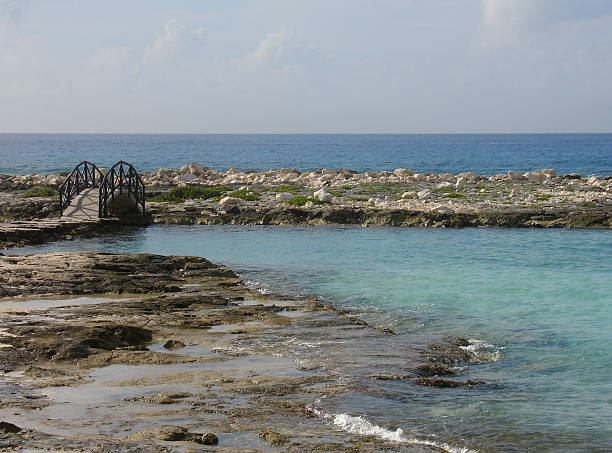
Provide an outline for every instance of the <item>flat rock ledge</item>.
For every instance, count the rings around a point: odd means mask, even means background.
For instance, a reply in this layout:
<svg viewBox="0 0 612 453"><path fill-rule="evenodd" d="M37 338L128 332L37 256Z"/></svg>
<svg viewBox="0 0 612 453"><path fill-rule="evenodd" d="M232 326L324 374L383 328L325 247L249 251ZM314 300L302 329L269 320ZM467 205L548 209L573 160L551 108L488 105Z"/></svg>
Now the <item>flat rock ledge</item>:
<svg viewBox="0 0 612 453"><path fill-rule="evenodd" d="M155 224L198 225L294 225L300 226L317 225L351 225L374 226L451 228L472 227L529 228L612 228L612 206L593 209L570 208L532 209L520 207L502 209L490 208L466 211L440 206L425 208L342 206L336 204L306 208L302 207L250 205L246 203L226 208L200 204L196 200L182 204L166 205L161 204L150 205L149 210Z"/></svg>
<svg viewBox="0 0 612 453"><path fill-rule="evenodd" d="M0 249L18 246L44 244L42 243L64 239L71 239L83 237L92 237L100 234L120 231L124 229L124 225L119 219L113 218L108 219L73 221L66 221L58 219L43 219L27 221L19 221L0 223Z"/></svg>
<svg viewBox="0 0 612 453"><path fill-rule="evenodd" d="M358 393L377 395L377 388L392 380L426 393L453 390L468 386L474 391L496 391L473 375L467 339L442 339L431 345L421 339L370 326L358 313L340 310L312 298L295 298L263 293L245 287L237 274L200 257L79 252L0 257L0 450L123 452L204 451L202 445L216 445L219 451L360 452L440 452L436 446L414 445L409 439L399 442L349 433L336 428L319 412L318 403L327 396L353 398ZM445 441L455 442L459 435Z"/></svg>

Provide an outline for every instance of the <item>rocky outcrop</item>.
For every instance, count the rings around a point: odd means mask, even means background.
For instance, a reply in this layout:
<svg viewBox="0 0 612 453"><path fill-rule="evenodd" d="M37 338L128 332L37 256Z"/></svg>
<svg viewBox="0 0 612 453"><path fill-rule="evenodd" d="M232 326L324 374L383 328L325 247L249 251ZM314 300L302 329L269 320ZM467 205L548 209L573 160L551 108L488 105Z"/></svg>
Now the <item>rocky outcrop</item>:
<svg viewBox="0 0 612 453"><path fill-rule="evenodd" d="M48 220L19 221L8 223L0 223L0 249L17 246L42 244L42 243L64 239L73 239L79 237L92 237L100 234L120 231L124 229L124 224L118 219L113 218L109 219L105 219L86 221L62 221L58 219Z"/></svg>
<svg viewBox="0 0 612 453"><path fill-rule="evenodd" d="M584 228L612 228L612 209L571 210L561 209L548 211L528 209L484 210L480 212L455 212L448 209L416 209L376 207L324 206L316 206L311 208L283 206L256 207L244 204L233 206L231 210L207 206L201 206L194 209L193 205L183 207L178 204L169 208L165 206L151 206L150 210L154 223L190 225L221 225L225 224L240 225L317 225L330 224L376 226L413 227L448 227L452 228L485 226L490 227L524 227L547 228L555 227Z"/></svg>
<svg viewBox="0 0 612 453"><path fill-rule="evenodd" d="M214 264L203 258L164 256L147 254L133 255L122 255L100 252L83 252L81 253L52 253L28 256L0 256L0 297L14 296L104 293L134 293L171 292L179 291L178 283L182 277L192 275L236 278L235 273ZM160 279L160 272L164 273L164 279Z"/></svg>

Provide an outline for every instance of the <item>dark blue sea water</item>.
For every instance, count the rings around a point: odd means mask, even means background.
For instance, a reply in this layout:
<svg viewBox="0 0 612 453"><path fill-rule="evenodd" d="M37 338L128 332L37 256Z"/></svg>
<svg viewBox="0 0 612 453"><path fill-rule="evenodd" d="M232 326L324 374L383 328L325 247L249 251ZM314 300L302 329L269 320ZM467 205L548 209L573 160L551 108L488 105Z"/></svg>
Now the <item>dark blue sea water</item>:
<svg viewBox="0 0 612 453"><path fill-rule="evenodd" d="M107 168L121 159L132 162L141 173L163 167L176 168L190 162L198 162L213 169L225 171L230 168L264 170L275 168L296 168L301 171L323 168L348 168L359 171L388 170L407 168L420 172L451 172L474 171L484 176L514 170L526 171L544 168L554 168L560 174L573 172L583 174L612 174L612 134L452 134L368 135L324 134L304 135L146 135L86 134L0 134L0 173L16 174L37 173L45 174L71 170L79 161L88 160Z"/></svg>

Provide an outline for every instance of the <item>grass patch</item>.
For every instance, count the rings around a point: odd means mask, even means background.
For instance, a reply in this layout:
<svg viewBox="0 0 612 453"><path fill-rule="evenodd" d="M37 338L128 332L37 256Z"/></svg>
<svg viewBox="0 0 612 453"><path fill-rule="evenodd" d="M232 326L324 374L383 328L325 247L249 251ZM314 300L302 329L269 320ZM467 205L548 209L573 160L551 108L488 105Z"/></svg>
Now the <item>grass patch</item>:
<svg viewBox="0 0 612 453"><path fill-rule="evenodd" d="M234 191L228 194L229 196L247 201L257 201L260 199L260 195L258 192L250 190L237 190L239 191Z"/></svg>
<svg viewBox="0 0 612 453"><path fill-rule="evenodd" d="M553 196L552 194L540 194L535 197L536 200L541 201L545 201L550 199L554 197Z"/></svg>
<svg viewBox="0 0 612 453"><path fill-rule="evenodd" d="M299 195L301 196L296 196L284 202L287 204L295 206L303 206L309 201L315 204L321 204L321 203L318 199L311 197L303 196Z"/></svg>
<svg viewBox="0 0 612 453"><path fill-rule="evenodd" d="M368 202L369 198L367 197L349 197L348 200L350 201L367 202Z"/></svg>
<svg viewBox="0 0 612 453"><path fill-rule="evenodd" d="M570 186L567 186L566 188L565 186L563 190L571 192L575 192L575 188Z"/></svg>
<svg viewBox="0 0 612 453"><path fill-rule="evenodd" d="M463 194L456 192L451 192L444 195L443 194L443 198L458 199L466 199L467 197Z"/></svg>
<svg viewBox="0 0 612 453"><path fill-rule="evenodd" d="M450 187L440 187L438 188L434 188L433 187L432 192L437 193L450 193L454 192L454 188Z"/></svg>
<svg viewBox="0 0 612 453"><path fill-rule="evenodd" d="M203 187L185 186L174 188L169 191L153 197L147 197L148 201L175 203L180 203L189 199L210 199L226 193L232 189L226 186L208 187Z"/></svg>
<svg viewBox="0 0 612 453"><path fill-rule="evenodd" d="M351 190L352 188L352 186L350 185L345 185L341 186L343 188L341 189L347 190Z"/></svg>
<svg viewBox="0 0 612 453"><path fill-rule="evenodd" d="M304 189L304 187L303 186L295 185L281 185L279 186L271 187L267 188L267 191L272 192L286 192L299 191Z"/></svg>
<svg viewBox="0 0 612 453"><path fill-rule="evenodd" d="M24 194L25 197L44 197L59 198L59 192L53 188L42 186L34 186L26 191Z"/></svg>

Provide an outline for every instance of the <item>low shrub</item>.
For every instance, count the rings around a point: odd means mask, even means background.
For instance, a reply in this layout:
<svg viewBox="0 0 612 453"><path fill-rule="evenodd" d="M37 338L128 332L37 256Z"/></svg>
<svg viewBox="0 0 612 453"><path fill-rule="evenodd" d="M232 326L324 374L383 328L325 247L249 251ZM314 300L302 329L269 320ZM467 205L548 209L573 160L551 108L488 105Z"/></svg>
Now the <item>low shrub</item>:
<svg viewBox="0 0 612 453"><path fill-rule="evenodd" d="M466 199L467 197L463 194L456 192L452 192L448 193L447 192L444 196L443 194L443 198L462 199Z"/></svg>
<svg viewBox="0 0 612 453"><path fill-rule="evenodd" d="M205 187L186 186L174 188L169 191L156 196L146 198L150 201L153 201L175 203L179 203L189 199L206 199L213 198L231 191L231 188L225 186L209 187Z"/></svg>
<svg viewBox="0 0 612 453"><path fill-rule="evenodd" d="M43 186L34 186L27 190L24 194L25 197L50 197L59 198L59 195L58 191L52 188Z"/></svg>
<svg viewBox="0 0 612 453"><path fill-rule="evenodd" d="M287 204L295 206L303 206L309 201L315 204L321 204L321 203L318 199L311 197L303 196L299 195L301 196L296 196L286 201Z"/></svg>
<svg viewBox="0 0 612 453"><path fill-rule="evenodd" d="M257 201L260 199L260 195L258 192L250 190L239 190L226 194L232 197L241 199L247 201Z"/></svg>
<svg viewBox="0 0 612 453"><path fill-rule="evenodd" d="M284 192L299 191L304 189L304 187L303 186L295 185L278 185L280 186L271 187L267 189L267 191L272 192Z"/></svg>

